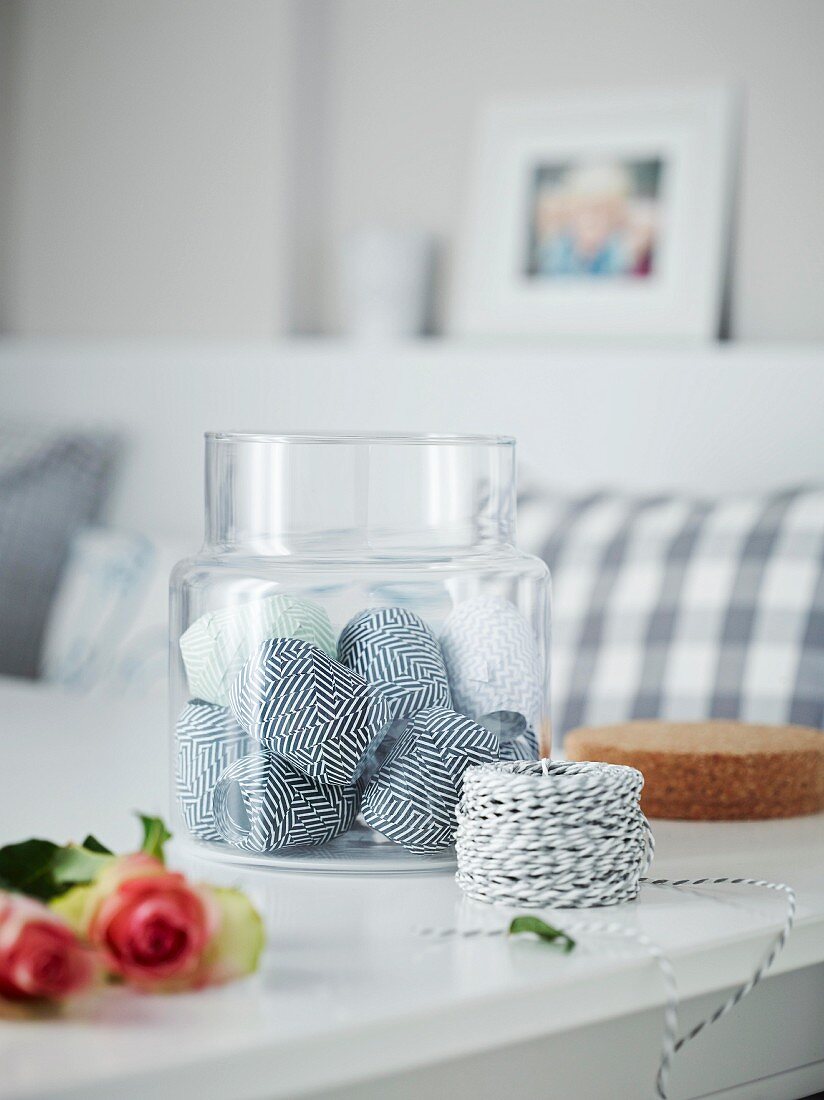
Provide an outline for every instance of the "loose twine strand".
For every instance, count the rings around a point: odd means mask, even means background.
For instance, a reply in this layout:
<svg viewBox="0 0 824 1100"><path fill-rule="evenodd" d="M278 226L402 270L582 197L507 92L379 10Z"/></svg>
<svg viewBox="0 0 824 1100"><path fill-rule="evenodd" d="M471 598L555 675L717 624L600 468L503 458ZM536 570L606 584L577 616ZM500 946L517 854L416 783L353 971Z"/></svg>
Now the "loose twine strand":
<svg viewBox="0 0 824 1100"><path fill-rule="evenodd" d="M785 894L787 906L783 927L772 939L753 974L711 1014L678 1039L677 1032L679 1001L674 967L663 949L653 939L616 921L574 921L567 930L579 933L623 937L648 952L660 970L665 992L664 1018L656 1090L657 1096L665 1100L673 1057L683 1046L735 1008L763 978L783 948L792 929L796 911L796 894L789 885L741 876L671 880L645 878L656 848L650 826L639 806L644 777L636 769L618 765L543 760L539 762L500 762L469 768L464 776L462 798L457 811L457 883L473 899L514 907L586 908L619 904L636 898L642 885L672 888L728 884L757 887ZM507 929L458 929L422 928L420 934L436 937L478 937L507 935Z"/></svg>

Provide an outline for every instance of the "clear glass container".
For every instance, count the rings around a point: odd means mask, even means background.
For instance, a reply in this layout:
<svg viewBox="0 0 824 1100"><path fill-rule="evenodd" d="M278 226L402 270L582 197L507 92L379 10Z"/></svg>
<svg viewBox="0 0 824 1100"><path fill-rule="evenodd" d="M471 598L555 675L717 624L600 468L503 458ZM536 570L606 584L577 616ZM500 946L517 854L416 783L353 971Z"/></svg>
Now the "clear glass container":
<svg viewBox="0 0 824 1100"><path fill-rule="evenodd" d="M203 549L172 570L170 613L170 694L175 836L215 859L316 871L420 871L453 864L454 791L465 766L498 755L528 759L549 748L549 574L544 562L515 548L515 442L499 436L223 433L206 435L206 529Z"/></svg>

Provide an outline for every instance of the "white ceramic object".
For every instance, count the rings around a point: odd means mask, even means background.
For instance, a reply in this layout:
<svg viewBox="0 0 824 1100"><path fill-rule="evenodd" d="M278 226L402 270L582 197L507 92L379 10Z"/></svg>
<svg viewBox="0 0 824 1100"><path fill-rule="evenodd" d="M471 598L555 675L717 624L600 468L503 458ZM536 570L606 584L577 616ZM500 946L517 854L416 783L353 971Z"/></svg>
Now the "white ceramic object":
<svg viewBox="0 0 824 1100"><path fill-rule="evenodd" d="M413 338L424 334L427 324L431 295L434 255L433 239L430 235L419 231L372 228L354 232L345 241L341 267L342 281L343 327L346 334L355 338L373 341Z"/></svg>

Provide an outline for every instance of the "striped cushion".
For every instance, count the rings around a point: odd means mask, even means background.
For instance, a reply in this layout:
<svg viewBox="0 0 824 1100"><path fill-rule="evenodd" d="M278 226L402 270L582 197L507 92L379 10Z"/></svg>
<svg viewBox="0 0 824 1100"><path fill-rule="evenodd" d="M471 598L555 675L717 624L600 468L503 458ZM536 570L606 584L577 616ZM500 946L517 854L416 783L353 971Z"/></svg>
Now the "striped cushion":
<svg viewBox="0 0 824 1100"><path fill-rule="evenodd" d="M768 494L714 501L676 496L632 497L603 492L571 500L532 493L522 499L519 520L522 546L546 559L553 576L552 711L556 746L569 728L643 718L694 720L714 717L824 727L824 489L788 489Z"/></svg>

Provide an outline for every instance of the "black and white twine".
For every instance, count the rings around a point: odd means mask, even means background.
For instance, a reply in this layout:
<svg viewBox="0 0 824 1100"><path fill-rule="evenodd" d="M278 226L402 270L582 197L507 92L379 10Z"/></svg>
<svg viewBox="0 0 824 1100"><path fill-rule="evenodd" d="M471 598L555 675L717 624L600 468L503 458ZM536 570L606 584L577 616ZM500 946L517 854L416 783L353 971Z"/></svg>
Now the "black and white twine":
<svg viewBox="0 0 824 1100"><path fill-rule="evenodd" d="M645 878L654 854L654 838L639 804L644 777L634 768L610 764L542 760L501 762L469 768L464 776L462 797L457 810L457 883L473 899L514 907L590 908L618 904L635 899L641 886L662 887L710 886L725 884L757 887L785 894L787 905L783 927L771 941L753 974L716 1010L681 1037L677 1036L678 993L673 965L661 947L649 937L616 921L574 921L564 929L577 933L623 937L648 952L659 967L665 988L664 1020L656 1092L665 1099L673 1056L678 1050L734 1008L762 979L786 943L794 922L796 905L795 891L786 884L745 877L710 877L674 880ZM466 930L427 928L420 932L434 937L507 935L507 928Z"/></svg>

